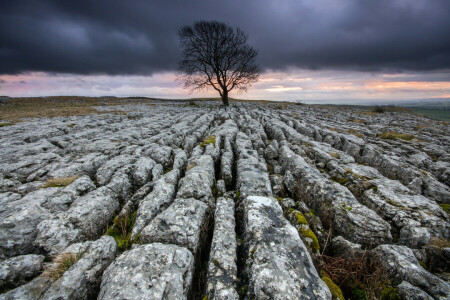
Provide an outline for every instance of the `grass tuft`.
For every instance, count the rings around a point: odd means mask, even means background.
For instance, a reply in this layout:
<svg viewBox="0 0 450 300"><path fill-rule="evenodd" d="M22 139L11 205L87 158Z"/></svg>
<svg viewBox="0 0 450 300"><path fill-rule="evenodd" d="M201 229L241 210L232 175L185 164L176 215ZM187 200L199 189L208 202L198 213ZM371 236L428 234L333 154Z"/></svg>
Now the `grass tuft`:
<svg viewBox="0 0 450 300"><path fill-rule="evenodd" d="M137 212L135 212L130 215L126 215L122 217L116 217L112 226L108 228L105 234L106 235L112 236L115 240L117 244L119 251L123 251L127 250L131 248L132 244L140 243L140 238L136 237L135 239L131 239L132 230L134 226L137 214Z"/></svg>
<svg viewBox="0 0 450 300"><path fill-rule="evenodd" d="M413 139L416 139L416 136L409 134L399 133L394 131L390 131L388 132L384 132L378 135L381 139L395 140L398 139L407 140L409 141Z"/></svg>
<svg viewBox="0 0 450 300"><path fill-rule="evenodd" d="M14 123L10 122L2 122L4 123L0 123L0 128L3 127L14 125Z"/></svg>
<svg viewBox="0 0 450 300"><path fill-rule="evenodd" d="M80 177L78 175L74 175L76 176L65 177L49 179L41 185L41 188L58 187L65 187L72 183L74 181Z"/></svg>
<svg viewBox="0 0 450 300"><path fill-rule="evenodd" d="M329 155L334 158L339 159L340 159L340 154L336 152L328 152Z"/></svg>
<svg viewBox="0 0 450 300"><path fill-rule="evenodd" d="M68 253L63 253L55 257L56 258L52 261L54 262L54 266L44 272L44 275L56 280L61 277L64 273L80 259L82 255L82 253L74 254L75 253L66 252Z"/></svg>

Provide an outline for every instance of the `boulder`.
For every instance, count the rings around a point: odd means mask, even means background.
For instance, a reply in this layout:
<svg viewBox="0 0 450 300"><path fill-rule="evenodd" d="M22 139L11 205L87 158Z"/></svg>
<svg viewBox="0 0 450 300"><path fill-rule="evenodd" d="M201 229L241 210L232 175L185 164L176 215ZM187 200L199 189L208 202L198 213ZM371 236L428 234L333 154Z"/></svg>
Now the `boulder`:
<svg viewBox="0 0 450 300"><path fill-rule="evenodd" d="M190 293L193 274L194 262L194 258L190 251L185 248L174 245L168 245L157 243L144 245L135 245L132 250L126 251L115 260L106 270L103 275L100 291L97 299L101 300L126 299L186 299Z"/></svg>

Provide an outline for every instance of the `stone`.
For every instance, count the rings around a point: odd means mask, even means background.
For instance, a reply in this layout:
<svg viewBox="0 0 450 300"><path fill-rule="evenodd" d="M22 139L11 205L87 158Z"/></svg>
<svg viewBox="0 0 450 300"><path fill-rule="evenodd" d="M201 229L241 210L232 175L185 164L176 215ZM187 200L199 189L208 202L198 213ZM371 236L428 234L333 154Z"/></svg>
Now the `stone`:
<svg viewBox="0 0 450 300"><path fill-rule="evenodd" d="M142 231L140 235L140 239L142 243L157 243L157 242L177 245L189 249L195 258L205 241L211 213L209 208L205 203L192 198L188 199L177 199L165 210L153 219Z"/></svg>
<svg viewBox="0 0 450 300"><path fill-rule="evenodd" d="M244 240L248 253L246 267L249 279L249 284L246 297L255 297L259 299L293 299L297 298L326 299L331 299L331 294L326 285L319 277L307 249L301 240L297 231L283 216L282 210L275 198L256 196L250 196L243 200L244 231L245 235Z"/></svg>
<svg viewBox="0 0 450 300"><path fill-rule="evenodd" d="M43 255L28 254L30 255L22 255L10 258L0 262L0 290L8 288L15 287L21 285L25 283L34 277L40 274L43 268L43 262L45 258Z"/></svg>
<svg viewBox="0 0 450 300"><path fill-rule="evenodd" d="M194 198L203 202L209 206L214 207L214 198L212 194L212 189L215 183L214 164L212 157L208 155L204 155L197 157L195 157L189 161L185 177L182 178L179 183L179 189L177 194L177 198Z"/></svg>
<svg viewBox="0 0 450 300"><path fill-rule="evenodd" d="M403 281L402 283L398 285L398 289L399 295L401 299L410 300L432 300L433 298L427 294L427 293L416 287L412 285L408 282L407 281Z"/></svg>
<svg viewBox="0 0 450 300"><path fill-rule="evenodd" d="M101 282L102 273L114 259L117 249L116 243L112 237L108 236L104 236L95 241L84 243L85 251L81 254L81 258L57 280L53 283L40 299L91 299L96 296Z"/></svg>
<svg viewBox="0 0 450 300"><path fill-rule="evenodd" d="M234 206L234 200L226 197L219 197L217 201L214 217L215 221L208 268L207 283L207 291L208 299L240 299L236 290L238 281L237 276L237 246L235 229Z"/></svg>
<svg viewBox="0 0 450 300"><path fill-rule="evenodd" d="M134 246L131 250L125 252L116 259L106 270L103 275L100 291L97 299L101 300L126 299L187 299L190 294L193 275L194 263L194 258L190 251L185 248L174 245L168 245L157 243L141 245Z"/></svg>
<svg viewBox="0 0 450 300"><path fill-rule="evenodd" d="M373 250L375 256L381 263L387 271L392 282L398 284L405 281L423 290L431 296L435 298L444 298L450 296L450 284L444 281L438 277L430 273L421 266L414 255L413 251L405 246L391 245L380 245Z"/></svg>
<svg viewBox="0 0 450 300"><path fill-rule="evenodd" d="M298 184L290 187L292 192L296 192L299 198L309 206L316 211L321 218L323 223L331 221L333 229L336 233L353 242L357 242L369 246L374 246L382 243L389 242L392 238L390 231L390 225L380 217L372 210L358 202L348 189L323 177L318 170L307 164L304 159L294 153L286 146L280 147L280 157L284 169L289 170L296 179ZM331 215L333 219L329 220Z"/></svg>
<svg viewBox="0 0 450 300"><path fill-rule="evenodd" d="M97 170L96 175L97 183L101 186L106 185L117 170L123 167L123 166L133 164L136 160L133 156L127 155L120 155L111 159L105 163Z"/></svg>
<svg viewBox="0 0 450 300"><path fill-rule="evenodd" d="M154 183L153 191L149 194L140 202L136 218L135 224L132 230L132 238L134 239L140 233L142 229L150 223L157 215L163 211L173 202L175 195L177 182L178 182L180 171L176 169L168 173Z"/></svg>
<svg viewBox="0 0 450 300"><path fill-rule="evenodd" d="M134 181L136 185L141 186L147 183L152 177L152 172L153 168L156 164L154 160L150 158L146 157L140 157L136 162L135 164L135 168L132 174L133 178Z"/></svg>

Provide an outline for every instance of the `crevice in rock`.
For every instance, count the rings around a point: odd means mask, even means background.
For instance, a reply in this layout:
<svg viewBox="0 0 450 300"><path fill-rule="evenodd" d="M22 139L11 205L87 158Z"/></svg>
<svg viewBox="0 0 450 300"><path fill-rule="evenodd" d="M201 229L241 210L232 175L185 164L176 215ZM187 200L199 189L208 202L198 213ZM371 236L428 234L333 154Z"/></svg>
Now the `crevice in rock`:
<svg viewBox="0 0 450 300"><path fill-rule="evenodd" d="M206 293L207 276L210 253L213 236L214 228L214 213L212 210L208 221L205 225L206 229L199 229L204 231L204 237L201 245L195 259L193 277L190 296L189 294L187 299L194 300L202 300Z"/></svg>

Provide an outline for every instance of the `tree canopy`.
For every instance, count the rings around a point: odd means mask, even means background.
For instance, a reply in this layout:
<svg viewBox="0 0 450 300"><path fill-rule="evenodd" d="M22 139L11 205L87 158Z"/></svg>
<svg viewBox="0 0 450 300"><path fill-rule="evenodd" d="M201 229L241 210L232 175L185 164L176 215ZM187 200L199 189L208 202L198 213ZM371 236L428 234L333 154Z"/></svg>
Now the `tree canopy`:
<svg viewBox="0 0 450 300"><path fill-rule="evenodd" d="M211 87L218 91L225 106L229 105L228 95L230 91L235 90L245 91L259 78L259 68L256 63L257 51L247 44L248 37L243 31L238 28L233 28L227 24L215 21L196 21L193 26L184 26L179 31L179 37L182 50L182 59L178 68L182 72L181 79L184 83L184 87L192 91L201 90Z"/></svg>

